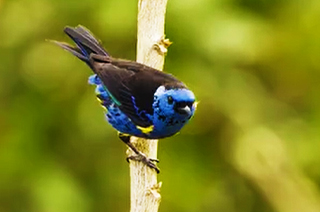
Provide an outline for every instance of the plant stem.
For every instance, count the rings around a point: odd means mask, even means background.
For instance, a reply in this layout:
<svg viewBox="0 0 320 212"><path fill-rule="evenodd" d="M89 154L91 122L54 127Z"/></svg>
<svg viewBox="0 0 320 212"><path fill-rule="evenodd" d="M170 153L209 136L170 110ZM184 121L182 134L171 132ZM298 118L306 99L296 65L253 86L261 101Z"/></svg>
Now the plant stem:
<svg viewBox="0 0 320 212"><path fill-rule="evenodd" d="M139 0L138 5L138 32L137 55L137 62L143 63L159 70L162 70L164 63L164 58L166 51L166 49L171 43L164 39L164 32L165 16L167 0ZM158 210L161 198L160 191L161 183L157 183L157 173L141 162L134 161L130 161L131 194L131 212L157 212ZM157 150L158 140L149 140L132 137L131 142L142 152L148 157L153 158L157 158ZM132 151L128 150L129 154L133 154Z"/></svg>

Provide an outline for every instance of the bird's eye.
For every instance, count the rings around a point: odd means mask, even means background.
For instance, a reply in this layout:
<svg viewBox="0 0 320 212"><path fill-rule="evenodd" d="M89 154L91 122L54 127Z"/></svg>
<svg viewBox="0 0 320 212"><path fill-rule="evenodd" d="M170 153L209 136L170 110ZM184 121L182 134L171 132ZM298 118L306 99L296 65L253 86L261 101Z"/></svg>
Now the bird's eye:
<svg viewBox="0 0 320 212"><path fill-rule="evenodd" d="M168 102L168 104L172 104L173 103L173 99L172 96L168 96L167 98Z"/></svg>

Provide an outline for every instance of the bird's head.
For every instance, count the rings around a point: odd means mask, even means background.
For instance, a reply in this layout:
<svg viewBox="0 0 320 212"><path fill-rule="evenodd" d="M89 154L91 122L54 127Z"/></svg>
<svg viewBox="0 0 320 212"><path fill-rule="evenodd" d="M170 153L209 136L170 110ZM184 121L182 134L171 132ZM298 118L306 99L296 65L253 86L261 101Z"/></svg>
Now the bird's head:
<svg viewBox="0 0 320 212"><path fill-rule="evenodd" d="M160 86L157 90L154 95L154 108L157 108L155 112L156 112L160 115L167 117L175 117L176 119L185 120L190 119L193 115L196 109L195 97L192 91L191 91L184 86Z"/></svg>

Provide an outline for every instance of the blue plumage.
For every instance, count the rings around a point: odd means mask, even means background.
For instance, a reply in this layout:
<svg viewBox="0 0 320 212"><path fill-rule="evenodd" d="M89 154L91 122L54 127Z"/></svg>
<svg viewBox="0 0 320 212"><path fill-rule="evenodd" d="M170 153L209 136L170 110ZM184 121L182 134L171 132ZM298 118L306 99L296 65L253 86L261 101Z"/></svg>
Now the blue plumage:
<svg viewBox="0 0 320 212"><path fill-rule="evenodd" d="M138 107L135 105L136 114L140 116L145 116L154 124L152 124L149 132L147 128L140 127L134 124L126 114L122 112L112 99L103 85L102 82L96 74L89 77L89 83L96 86L96 93L100 100L102 105L107 109L106 116L107 121L116 129L120 132L131 135L153 139L168 137L177 133L188 121L194 113L196 108L195 104L191 104L195 101L195 96L190 90L183 88L166 90L164 86L160 86L154 94L154 101L152 105L154 113L152 114L148 114L144 111L140 111ZM190 102L190 112L186 114L177 113L174 109L175 105L167 101L169 96L174 99L174 101L180 102L185 101ZM145 128L147 132L143 133Z"/></svg>
<svg viewBox="0 0 320 212"><path fill-rule="evenodd" d="M88 80L89 84L96 85L96 87L95 91L100 101L102 106L106 108L106 113L105 111L106 119L115 129L116 129L120 132L123 133L137 136L142 135L141 131L137 128L133 122L131 122L129 118L121 111L117 105L112 99L107 91L104 87L101 80L99 78L96 74L90 76Z"/></svg>
<svg viewBox="0 0 320 212"><path fill-rule="evenodd" d="M139 155L139 159L157 171L159 171L156 166L130 143L130 136L134 136L152 139L165 138L173 135L180 131L193 115L196 109L195 95L189 90L186 85L171 75L162 72L145 65L136 62L112 58L95 37L88 30L81 26L73 28L67 26L64 31L76 44L76 48L65 43L54 41L57 44L83 61L93 70L94 74L89 77L89 83L96 86L96 94L102 106L106 108L106 119L116 130L120 132L120 137L135 153Z"/></svg>

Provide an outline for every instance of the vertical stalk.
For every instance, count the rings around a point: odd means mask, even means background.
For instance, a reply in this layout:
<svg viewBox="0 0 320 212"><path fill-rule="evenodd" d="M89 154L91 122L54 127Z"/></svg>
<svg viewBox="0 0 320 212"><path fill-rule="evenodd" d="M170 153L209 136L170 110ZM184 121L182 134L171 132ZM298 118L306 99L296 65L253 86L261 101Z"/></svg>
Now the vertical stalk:
<svg viewBox="0 0 320 212"><path fill-rule="evenodd" d="M164 63L164 57L170 42L164 39L165 14L166 10L167 0L139 0L138 5L138 27L137 58L137 62L143 63L159 70L162 70ZM130 161L131 194L131 212L157 212L158 210L161 198L160 191L161 183L157 183L157 173L141 162L134 161ZM142 152L148 157L153 158L157 158L157 150L158 140L149 140L133 137L132 137L131 142ZM127 154L133 154L130 149Z"/></svg>

